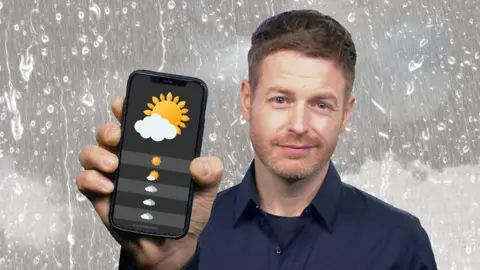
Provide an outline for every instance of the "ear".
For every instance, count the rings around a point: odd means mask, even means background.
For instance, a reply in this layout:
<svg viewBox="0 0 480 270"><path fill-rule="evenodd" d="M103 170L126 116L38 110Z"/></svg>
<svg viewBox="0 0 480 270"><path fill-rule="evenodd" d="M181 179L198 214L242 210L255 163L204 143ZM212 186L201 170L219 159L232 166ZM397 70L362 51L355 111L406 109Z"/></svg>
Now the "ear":
<svg viewBox="0 0 480 270"><path fill-rule="evenodd" d="M343 133L346 127L350 120L351 113L353 109L355 101L355 98L352 94L349 99L343 111L343 120L342 125L340 131L340 133Z"/></svg>
<svg viewBox="0 0 480 270"><path fill-rule="evenodd" d="M245 120L248 121L250 120L250 115L252 96L253 98L253 93L252 93L249 81L245 80L243 80L241 86L241 99L242 115Z"/></svg>

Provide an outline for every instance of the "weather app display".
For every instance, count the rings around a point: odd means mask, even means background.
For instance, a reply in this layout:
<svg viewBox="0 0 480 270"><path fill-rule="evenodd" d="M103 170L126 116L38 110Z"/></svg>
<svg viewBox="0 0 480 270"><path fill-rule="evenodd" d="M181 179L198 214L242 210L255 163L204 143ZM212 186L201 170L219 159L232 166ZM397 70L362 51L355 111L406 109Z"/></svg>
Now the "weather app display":
<svg viewBox="0 0 480 270"><path fill-rule="evenodd" d="M136 75L132 80L127 109L124 135L121 153L117 191L113 216L116 225L133 229L141 229L158 230L176 233L184 227L191 181L190 164L195 156L195 150L198 133L203 90L198 84L189 83L185 86L165 85L153 82L145 75Z"/></svg>
<svg viewBox="0 0 480 270"><path fill-rule="evenodd" d="M152 97L153 104L149 103L147 104L150 110L145 110L143 114L148 115L142 120L138 120L135 124L135 129L145 139L150 138L155 141L161 141L166 138L170 140L175 138L177 134L181 134L181 128L185 128L186 126L184 122L191 119L185 114L189 111L185 108L185 101L179 102L179 97L177 96L172 101L172 94L168 93L166 97L162 94L160 96L160 100L156 97Z"/></svg>

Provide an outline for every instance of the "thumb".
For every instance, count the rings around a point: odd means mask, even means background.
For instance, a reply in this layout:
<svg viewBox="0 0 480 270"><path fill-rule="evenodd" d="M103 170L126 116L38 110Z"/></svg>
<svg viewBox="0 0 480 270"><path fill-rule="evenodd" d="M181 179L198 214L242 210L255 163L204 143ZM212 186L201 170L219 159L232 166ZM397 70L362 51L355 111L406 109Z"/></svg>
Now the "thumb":
<svg viewBox="0 0 480 270"><path fill-rule="evenodd" d="M196 191L206 195L216 196L223 175L224 169L223 165L219 158L211 156L213 157L200 157L196 158L191 162L190 167L190 171L194 179L194 181L197 187Z"/></svg>

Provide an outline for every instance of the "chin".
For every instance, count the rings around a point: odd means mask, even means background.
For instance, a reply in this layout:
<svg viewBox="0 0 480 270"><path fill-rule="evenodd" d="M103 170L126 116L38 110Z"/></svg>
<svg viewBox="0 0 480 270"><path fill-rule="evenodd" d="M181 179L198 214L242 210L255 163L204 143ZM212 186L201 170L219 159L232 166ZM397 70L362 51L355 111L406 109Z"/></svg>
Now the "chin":
<svg viewBox="0 0 480 270"><path fill-rule="evenodd" d="M320 161L319 159L314 162L309 160L301 159L270 159L270 162L264 162L269 169L277 175L282 178L293 182L301 180L310 176L314 174L321 168L321 164L317 163Z"/></svg>

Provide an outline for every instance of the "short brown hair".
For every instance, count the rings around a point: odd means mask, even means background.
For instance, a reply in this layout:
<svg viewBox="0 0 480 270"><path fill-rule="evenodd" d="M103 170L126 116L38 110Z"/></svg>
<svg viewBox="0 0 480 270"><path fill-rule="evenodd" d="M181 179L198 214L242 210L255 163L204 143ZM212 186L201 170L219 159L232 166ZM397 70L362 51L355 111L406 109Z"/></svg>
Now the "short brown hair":
<svg viewBox="0 0 480 270"><path fill-rule="evenodd" d="M344 73L346 84L346 97L350 96L355 78L356 51L355 46L350 34L341 24L331 17L323 14L315 10L303 9L305 10L295 10L284 12L269 18L260 25L253 34L251 40L252 45L248 53L249 79L253 89L257 87L259 77L258 70L262 60L268 55L281 50L294 50L302 53L307 56L314 57L322 57L335 60Z"/></svg>

